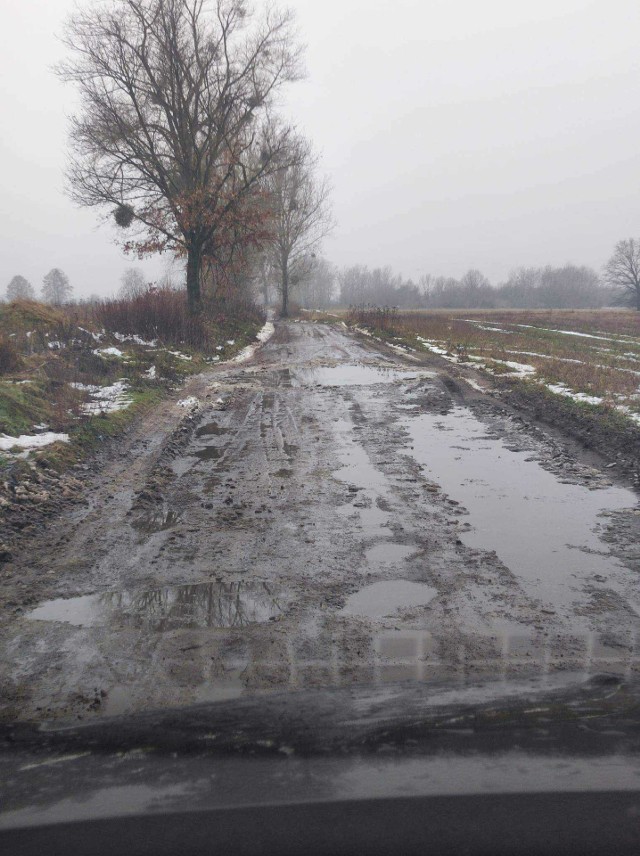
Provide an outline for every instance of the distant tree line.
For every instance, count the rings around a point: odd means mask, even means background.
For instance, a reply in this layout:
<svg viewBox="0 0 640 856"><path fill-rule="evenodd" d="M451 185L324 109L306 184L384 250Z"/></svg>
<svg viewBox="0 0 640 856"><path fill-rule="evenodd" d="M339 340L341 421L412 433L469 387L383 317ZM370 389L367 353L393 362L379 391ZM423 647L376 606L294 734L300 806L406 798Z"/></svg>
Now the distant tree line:
<svg viewBox="0 0 640 856"><path fill-rule="evenodd" d="M70 302L71 296L73 290L68 277L60 268L52 268L43 278L41 289L41 299L45 302L55 305L60 305ZM8 284L6 290L6 300L11 301L21 299L36 300L36 292L31 283L23 275L15 275Z"/></svg>
<svg viewBox="0 0 640 856"><path fill-rule="evenodd" d="M371 269L361 265L347 267L328 277L322 303L314 293L301 288L296 297L300 305L312 308L325 308L332 303L341 306L372 305L405 308L596 308L615 304L618 295L607 280L602 280L594 270L588 267L568 264L562 267L520 268L513 271L505 282L495 286L478 270L472 268L459 279L451 277L425 275L416 282L394 273L389 267Z"/></svg>

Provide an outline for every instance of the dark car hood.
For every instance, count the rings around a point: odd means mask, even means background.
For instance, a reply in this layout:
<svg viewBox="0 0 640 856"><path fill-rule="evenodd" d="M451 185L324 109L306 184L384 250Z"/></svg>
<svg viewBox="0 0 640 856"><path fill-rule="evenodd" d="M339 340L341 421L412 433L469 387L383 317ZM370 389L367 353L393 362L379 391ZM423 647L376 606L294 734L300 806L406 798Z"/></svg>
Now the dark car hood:
<svg viewBox="0 0 640 856"><path fill-rule="evenodd" d="M162 710L80 724L43 726L23 722L1 727L0 770L3 789L0 828L94 817L306 801L422 795L578 790L635 790L640 781L640 683L603 675L584 680L581 675L568 674L517 681L480 682L470 685L406 685L264 695L180 709Z"/></svg>

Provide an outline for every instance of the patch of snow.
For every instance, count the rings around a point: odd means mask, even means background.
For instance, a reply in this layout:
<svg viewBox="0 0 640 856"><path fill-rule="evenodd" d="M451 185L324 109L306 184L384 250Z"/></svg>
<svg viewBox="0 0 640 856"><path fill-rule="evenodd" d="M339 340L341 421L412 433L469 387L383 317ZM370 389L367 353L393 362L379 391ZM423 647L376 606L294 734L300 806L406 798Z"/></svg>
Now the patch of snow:
<svg viewBox="0 0 640 856"><path fill-rule="evenodd" d="M498 332L507 334L511 334L514 332L511 330L507 330L501 327L493 326L488 326L479 321L471 319L462 319L464 322L476 325L478 329L486 330L487 331Z"/></svg>
<svg viewBox="0 0 640 856"><path fill-rule="evenodd" d="M506 366L511 370L508 374L514 375L522 377L530 376L536 373L535 367L528 364L524 364L516 362L505 360L494 359L493 361Z"/></svg>
<svg viewBox="0 0 640 856"><path fill-rule="evenodd" d="M198 398L194 396L189 396L188 398L181 400L177 402L177 406L183 408L187 409L191 409L199 406L200 402Z"/></svg>
<svg viewBox="0 0 640 856"><path fill-rule="evenodd" d="M640 416L637 412L631 411L631 409L623 405L618 405L615 409L622 413L630 419L636 424L640 425Z"/></svg>
<svg viewBox="0 0 640 856"><path fill-rule="evenodd" d="M221 351L223 350L223 346L222 345L219 345L215 347L217 351Z"/></svg>
<svg viewBox="0 0 640 856"><path fill-rule="evenodd" d="M233 346L235 343L235 339L233 340L227 340L227 344L231 346Z"/></svg>
<svg viewBox="0 0 640 856"><path fill-rule="evenodd" d="M144 372L145 376L150 379L156 379L157 377L157 370L155 365L154 365Z"/></svg>
<svg viewBox="0 0 640 856"><path fill-rule="evenodd" d="M267 321L262 328L258 333L256 337L259 342L264 343L269 340L275 331L275 327L271 321Z"/></svg>
<svg viewBox="0 0 640 856"><path fill-rule="evenodd" d="M446 358L454 362L458 362L457 357L451 354L445 349L428 340L418 336L417 339L423 344L425 348L433 353L437 354Z"/></svg>
<svg viewBox="0 0 640 856"><path fill-rule="evenodd" d="M86 334L91 336L96 342L100 342L105 334L104 330L100 333L95 333L86 329L82 327L77 328Z"/></svg>
<svg viewBox="0 0 640 856"><path fill-rule="evenodd" d="M131 398L127 395L128 385L126 379L121 379L108 386L86 385L79 383L69 384L74 388L88 392L93 400L81 405L82 412L87 415L96 415L102 413L110 413L125 409L131 404Z"/></svg>
<svg viewBox="0 0 640 856"><path fill-rule="evenodd" d="M482 393L486 393L486 389L479 384L474 380L468 377L464 377L463 380L474 389Z"/></svg>
<svg viewBox="0 0 640 856"><path fill-rule="evenodd" d="M101 357L110 356L114 356L122 359L125 355L122 351L115 347L108 347L105 348L93 350L93 354Z"/></svg>
<svg viewBox="0 0 640 856"><path fill-rule="evenodd" d="M178 351L171 351L167 350L168 353L174 356L179 359L186 361L192 361L193 357L191 356Z"/></svg>
<svg viewBox="0 0 640 856"><path fill-rule="evenodd" d="M230 361L234 363L241 363L246 361L253 357L260 345L268 341L273 334L275 329L273 324L271 321L267 321L256 335L257 342L247 346ZM231 340L229 344L233 343Z"/></svg>
<svg viewBox="0 0 640 856"><path fill-rule="evenodd" d="M557 333L565 335L604 341L622 343L632 343L638 341L632 337L621 334L620 336L601 335L576 331L538 327L534 325L520 324L515 324L518 328L534 329L543 332L548 332Z"/></svg>
<svg viewBox="0 0 640 856"><path fill-rule="evenodd" d="M69 442L69 435L65 433L46 432L36 435L21 435L18 437L12 437L5 434L0 434L0 451L8 451L14 447L18 447L24 450L31 450L44 447L56 442Z"/></svg>
<svg viewBox="0 0 640 856"><path fill-rule="evenodd" d="M415 362L419 362L420 358L409 352L415 351L407 346L394 345L388 342L385 342L381 339L374 337L378 341L386 345L393 350L399 353L404 357L409 359Z"/></svg>
<svg viewBox="0 0 640 856"><path fill-rule="evenodd" d="M115 332L113 335L119 342L132 342L139 345L154 348L157 344L157 340L155 339L148 341L145 340L136 334L128 335Z"/></svg>
<svg viewBox="0 0 640 856"><path fill-rule="evenodd" d="M53 341L49 341L47 344L49 349L55 350L59 350L64 349L65 345L59 341L55 340Z"/></svg>
<svg viewBox="0 0 640 856"><path fill-rule="evenodd" d="M576 392L572 390L564 384L559 383L557 384L544 384L548 389L553 392L580 402L591 404L599 404L603 403L604 399L597 396L592 396L584 393Z"/></svg>

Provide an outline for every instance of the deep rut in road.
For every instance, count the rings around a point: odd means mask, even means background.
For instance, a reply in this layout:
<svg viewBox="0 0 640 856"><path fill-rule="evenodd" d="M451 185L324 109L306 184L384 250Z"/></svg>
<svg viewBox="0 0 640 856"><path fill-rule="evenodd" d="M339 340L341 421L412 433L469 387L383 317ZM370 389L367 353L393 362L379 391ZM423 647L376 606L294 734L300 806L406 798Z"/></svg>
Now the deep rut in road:
<svg viewBox="0 0 640 856"><path fill-rule="evenodd" d="M450 382L435 363L407 366L335 326L289 322L244 367L224 365L194 383L195 396L167 406L155 432L143 425L118 467L97 478L85 509L63 514L25 550L5 588L6 616L2 628L2 717L50 720L93 716L228 698L244 693L377 682L524 674L560 670L629 672L637 667L637 635L640 628L639 519L635 496L568 452L565 446L491 400Z"/></svg>

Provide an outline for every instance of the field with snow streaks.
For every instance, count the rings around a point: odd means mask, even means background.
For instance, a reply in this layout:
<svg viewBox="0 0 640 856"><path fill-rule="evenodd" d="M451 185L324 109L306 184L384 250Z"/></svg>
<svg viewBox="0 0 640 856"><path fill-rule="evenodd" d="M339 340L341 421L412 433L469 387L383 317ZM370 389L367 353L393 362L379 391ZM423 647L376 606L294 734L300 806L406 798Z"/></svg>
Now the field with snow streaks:
<svg viewBox="0 0 640 856"><path fill-rule="evenodd" d="M480 373L521 379L544 386L555 394L588 404L611 406L635 422L640 423L640 313L621 310L518 310L454 310L434 312L405 312L386 314L374 311L362 313L357 322L391 341L402 342L412 348L436 353L448 361L473 367Z"/></svg>

